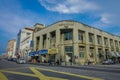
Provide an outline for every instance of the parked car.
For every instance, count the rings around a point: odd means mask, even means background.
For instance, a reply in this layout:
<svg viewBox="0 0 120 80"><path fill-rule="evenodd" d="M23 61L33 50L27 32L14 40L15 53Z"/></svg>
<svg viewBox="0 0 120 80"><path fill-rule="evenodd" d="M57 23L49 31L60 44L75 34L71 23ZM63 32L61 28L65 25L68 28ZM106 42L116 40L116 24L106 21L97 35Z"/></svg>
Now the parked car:
<svg viewBox="0 0 120 80"><path fill-rule="evenodd" d="M12 61L12 58L9 58L6 60L11 61Z"/></svg>
<svg viewBox="0 0 120 80"><path fill-rule="evenodd" d="M101 63L104 64L115 64L115 61L114 61L110 59L106 60L105 60Z"/></svg>
<svg viewBox="0 0 120 80"><path fill-rule="evenodd" d="M12 58L12 61L15 62L17 61L17 58Z"/></svg>
<svg viewBox="0 0 120 80"><path fill-rule="evenodd" d="M17 61L18 64L25 64L26 62L27 61L23 58L19 58Z"/></svg>

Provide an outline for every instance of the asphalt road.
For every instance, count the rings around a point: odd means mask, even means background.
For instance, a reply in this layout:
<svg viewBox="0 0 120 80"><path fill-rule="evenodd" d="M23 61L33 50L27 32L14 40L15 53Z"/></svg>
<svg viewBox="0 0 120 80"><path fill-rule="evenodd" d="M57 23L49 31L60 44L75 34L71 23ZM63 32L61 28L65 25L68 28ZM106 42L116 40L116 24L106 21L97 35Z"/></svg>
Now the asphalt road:
<svg viewBox="0 0 120 80"><path fill-rule="evenodd" d="M0 60L0 80L119 80L120 78L120 68L110 67L105 67L87 66L71 67L67 66L69 67L59 66L45 66L41 65L27 64L18 64L14 62L5 60Z"/></svg>

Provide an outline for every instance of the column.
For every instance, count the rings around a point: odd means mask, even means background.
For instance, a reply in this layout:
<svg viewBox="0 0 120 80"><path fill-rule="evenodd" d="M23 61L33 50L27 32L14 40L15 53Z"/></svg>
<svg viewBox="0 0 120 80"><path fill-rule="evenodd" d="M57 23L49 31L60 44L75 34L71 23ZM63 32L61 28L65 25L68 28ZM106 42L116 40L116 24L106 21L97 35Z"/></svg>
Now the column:
<svg viewBox="0 0 120 80"><path fill-rule="evenodd" d="M73 48L73 57L72 55L73 59L73 63L79 64L79 57L78 59L79 55L79 51L78 47L79 49L78 44L78 29L77 28L73 28L73 38L72 42Z"/></svg>
<svg viewBox="0 0 120 80"><path fill-rule="evenodd" d="M36 51L36 36L33 37L34 44L33 51ZM36 34L34 33L33 33L34 35Z"/></svg>
<svg viewBox="0 0 120 80"><path fill-rule="evenodd" d="M62 60L64 63L61 64L66 65L66 57L64 49L64 43L63 45L64 35L63 34L59 35L61 36L61 40L60 43L61 41L60 48L61 52L60 50L61 54Z"/></svg>
<svg viewBox="0 0 120 80"><path fill-rule="evenodd" d="M60 30L58 28L56 31L56 47L60 46Z"/></svg>
<svg viewBox="0 0 120 80"><path fill-rule="evenodd" d="M58 50L57 57L56 55L57 59L59 59L60 62L61 60L61 52L60 45L61 47L60 42L60 30L58 28L56 31L56 44L55 45Z"/></svg>
<svg viewBox="0 0 120 80"><path fill-rule="evenodd" d="M89 38L87 30L85 33L85 42L86 45L85 48L86 46L85 50L86 48L85 53L85 64L87 64L89 57Z"/></svg>
<svg viewBox="0 0 120 80"><path fill-rule="evenodd" d="M101 36L102 40L102 52L104 56L104 59L106 59L105 47L104 42L104 38L105 37ZM103 33L102 35L104 35Z"/></svg>
<svg viewBox="0 0 120 80"><path fill-rule="evenodd" d="M113 42L114 50L116 52L115 40L113 38Z"/></svg>
<svg viewBox="0 0 120 80"><path fill-rule="evenodd" d="M110 40L108 37L108 41L109 53L111 51Z"/></svg>
<svg viewBox="0 0 120 80"><path fill-rule="evenodd" d="M95 49L94 60L97 64L99 61L98 54L99 56L98 51L98 45L97 40L97 36L98 35L94 34L94 42L95 48L94 46Z"/></svg>

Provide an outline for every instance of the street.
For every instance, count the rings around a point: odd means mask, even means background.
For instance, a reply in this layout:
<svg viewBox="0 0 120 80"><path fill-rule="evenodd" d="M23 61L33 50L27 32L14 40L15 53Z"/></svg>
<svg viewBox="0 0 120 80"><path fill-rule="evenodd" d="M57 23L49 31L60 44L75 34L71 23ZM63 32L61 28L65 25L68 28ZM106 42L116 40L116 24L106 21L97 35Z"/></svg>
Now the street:
<svg viewBox="0 0 120 80"><path fill-rule="evenodd" d="M0 60L0 80L119 80L120 76L120 68L118 67L110 67L94 66L84 66L74 67L66 66L68 67L64 66L50 66L29 64L18 64L15 62L9 61L2 59L4 60Z"/></svg>

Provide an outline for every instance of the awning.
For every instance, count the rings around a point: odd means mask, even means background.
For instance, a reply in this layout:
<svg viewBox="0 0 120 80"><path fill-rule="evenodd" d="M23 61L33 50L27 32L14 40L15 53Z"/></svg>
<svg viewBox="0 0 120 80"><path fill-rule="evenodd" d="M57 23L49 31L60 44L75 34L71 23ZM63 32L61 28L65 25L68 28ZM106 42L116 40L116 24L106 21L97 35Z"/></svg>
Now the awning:
<svg viewBox="0 0 120 80"><path fill-rule="evenodd" d="M31 52L30 51L29 56L38 56L38 52L36 51L35 52Z"/></svg>
<svg viewBox="0 0 120 80"><path fill-rule="evenodd" d="M46 49L42 50L40 50L39 49L38 54L48 54L48 50Z"/></svg>
<svg viewBox="0 0 120 80"><path fill-rule="evenodd" d="M27 55L31 56L34 56L34 52L31 52Z"/></svg>
<svg viewBox="0 0 120 80"><path fill-rule="evenodd" d="M115 52L116 56L119 57L120 57L120 54L117 52Z"/></svg>
<svg viewBox="0 0 120 80"><path fill-rule="evenodd" d="M32 53L34 53L34 56L38 56L39 52L38 54L38 51Z"/></svg>
<svg viewBox="0 0 120 80"><path fill-rule="evenodd" d="M115 53L116 52L110 52L110 55L114 57L117 57Z"/></svg>

